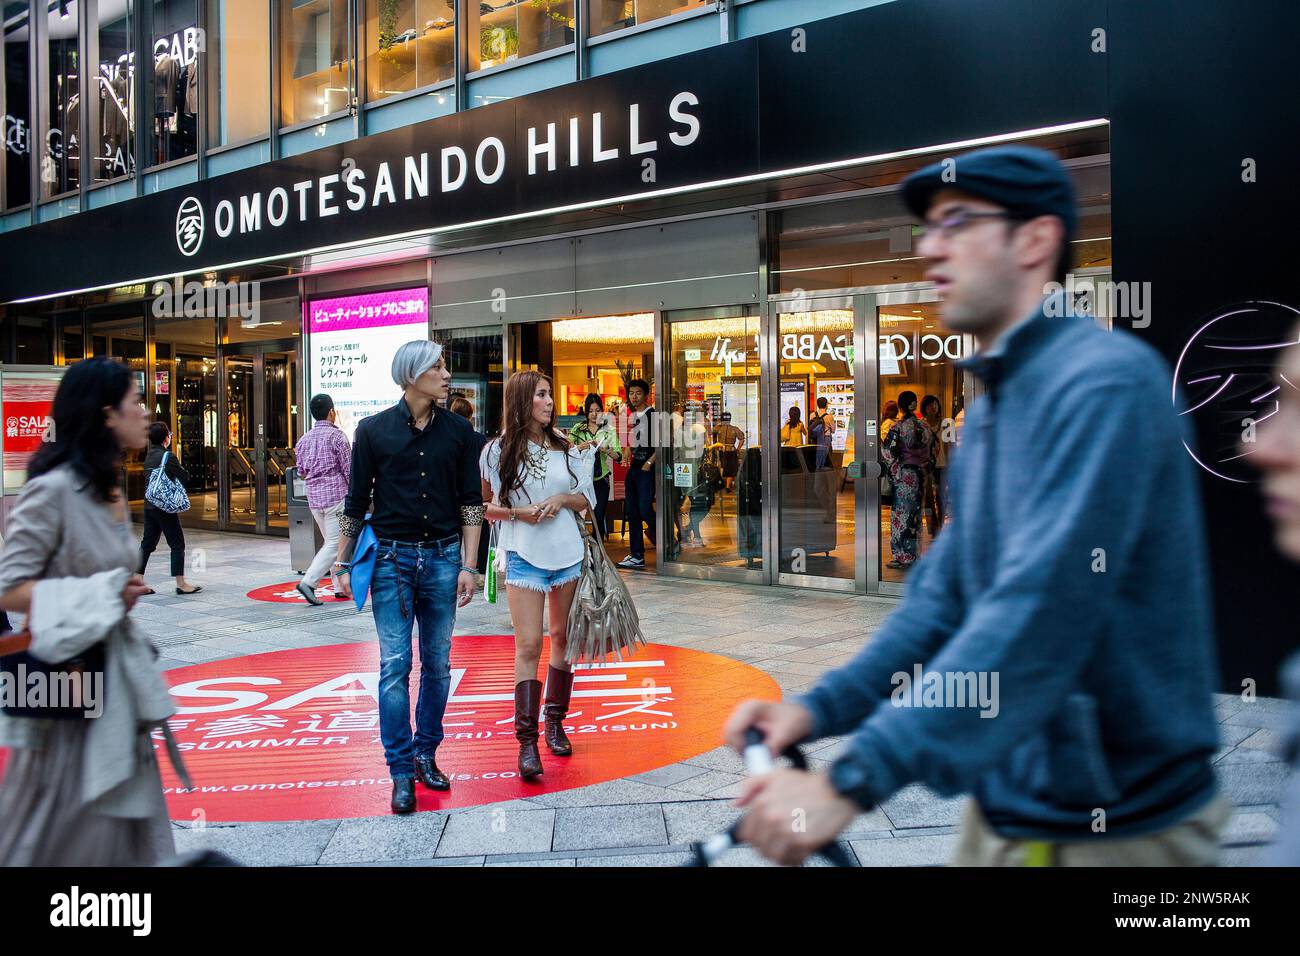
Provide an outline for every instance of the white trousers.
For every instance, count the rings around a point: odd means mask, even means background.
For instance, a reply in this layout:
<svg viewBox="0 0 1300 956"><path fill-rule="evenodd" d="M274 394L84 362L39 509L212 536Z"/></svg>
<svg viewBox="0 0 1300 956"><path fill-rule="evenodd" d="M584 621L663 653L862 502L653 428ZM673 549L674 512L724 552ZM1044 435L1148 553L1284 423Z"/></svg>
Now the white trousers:
<svg viewBox="0 0 1300 956"><path fill-rule="evenodd" d="M337 554L340 535L340 517L343 511L344 501L340 501L337 505L327 509L311 509L312 514L324 537L324 544L318 552L303 577L303 582L313 588L317 587L327 571L331 568Z"/></svg>

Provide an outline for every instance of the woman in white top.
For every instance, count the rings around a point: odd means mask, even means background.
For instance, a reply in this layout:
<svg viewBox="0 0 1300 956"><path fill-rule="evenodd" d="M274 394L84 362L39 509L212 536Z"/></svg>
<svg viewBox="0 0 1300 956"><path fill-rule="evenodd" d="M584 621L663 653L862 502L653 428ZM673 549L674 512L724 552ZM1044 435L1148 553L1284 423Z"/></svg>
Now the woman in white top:
<svg viewBox="0 0 1300 956"><path fill-rule="evenodd" d="M505 384L503 434L485 446L480 458L488 520L500 523L498 549L506 555L506 591L515 637L515 731L519 746L519 772L525 780L543 773L537 742L543 683L536 679L541 652L544 610L549 603L550 643L545 703L545 740L555 756L570 756L573 750L562 725L570 702L573 677L565 656L568 618L585 551L577 515L597 504L592 481L594 448L579 452L555 426L555 407L550 379L538 372L526 371L513 374Z"/></svg>

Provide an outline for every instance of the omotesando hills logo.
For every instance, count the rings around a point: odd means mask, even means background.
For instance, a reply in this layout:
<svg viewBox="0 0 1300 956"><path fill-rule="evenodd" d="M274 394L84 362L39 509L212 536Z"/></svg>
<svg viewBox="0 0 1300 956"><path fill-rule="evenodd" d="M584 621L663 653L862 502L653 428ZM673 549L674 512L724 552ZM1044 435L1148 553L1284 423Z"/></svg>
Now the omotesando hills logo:
<svg viewBox="0 0 1300 956"><path fill-rule="evenodd" d="M1236 483L1253 483L1259 478L1248 459L1254 453L1256 429L1278 412L1281 390L1300 386L1284 379L1280 385L1273 375L1284 350L1297 344L1296 325L1300 310L1280 302L1259 300L1239 302L1224 307L1211 314L1190 338L1179 357L1174 373L1173 398L1185 404L1181 414L1196 420L1200 447L1184 446L1200 467L1219 478Z"/></svg>
<svg viewBox="0 0 1300 956"><path fill-rule="evenodd" d="M176 239L180 252L187 257L197 253L203 241L205 225L203 209L198 199L192 196L184 199L179 206L176 221Z"/></svg>

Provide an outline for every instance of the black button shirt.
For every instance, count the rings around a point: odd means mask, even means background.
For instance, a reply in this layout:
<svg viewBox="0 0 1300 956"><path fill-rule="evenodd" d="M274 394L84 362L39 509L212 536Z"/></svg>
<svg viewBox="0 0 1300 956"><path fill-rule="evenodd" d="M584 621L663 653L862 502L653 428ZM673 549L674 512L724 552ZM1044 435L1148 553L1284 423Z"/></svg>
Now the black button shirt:
<svg viewBox="0 0 1300 956"><path fill-rule="evenodd" d="M344 515L361 521L374 503L370 523L378 538L412 542L433 541L460 534L462 506L482 506L481 479L478 464L478 446L471 423L446 409L435 409L432 420L422 431L417 428L403 397L395 406L361 420L357 428L353 448L349 493L345 501Z"/></svg>

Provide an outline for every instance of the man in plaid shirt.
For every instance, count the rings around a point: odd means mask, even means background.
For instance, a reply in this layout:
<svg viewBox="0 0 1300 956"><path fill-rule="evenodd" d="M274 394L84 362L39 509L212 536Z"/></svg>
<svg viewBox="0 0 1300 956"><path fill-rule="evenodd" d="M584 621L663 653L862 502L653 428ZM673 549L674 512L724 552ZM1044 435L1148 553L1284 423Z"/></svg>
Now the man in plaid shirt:
<svg viewBox="0 0 1300 956"><path fill-rule="evenodd" d="M340 529L339 519L349 487L351 451L348 439L335 424L337 414L329 394L320 393L312 398L309 406L315 424L295 445L297 472L306 481L308 504L326 540L296 588L311 605L323 604L314 592L326 570L330 567L338 548ZM336 593L335 598L343 599L342 595Z"/></svg>

